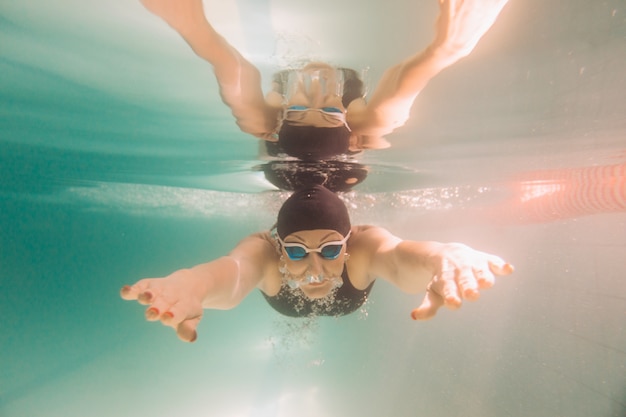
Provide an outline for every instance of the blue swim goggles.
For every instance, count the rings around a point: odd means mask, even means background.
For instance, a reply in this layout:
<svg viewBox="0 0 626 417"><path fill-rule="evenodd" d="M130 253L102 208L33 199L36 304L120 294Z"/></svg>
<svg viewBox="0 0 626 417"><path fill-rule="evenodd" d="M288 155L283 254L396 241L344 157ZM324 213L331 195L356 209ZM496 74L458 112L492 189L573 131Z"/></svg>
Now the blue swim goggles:
<svg viewBox="0 0 626 417"><path fill-rule="evenodd" d="M292 105L287 108L287 111L297 111L316 110L325 113L337 114L337 113L341 114L345 113L342 110L336 107L322 107L318 109L305 106L301 105Z"/></svg>
<svg viewBox="0 0 626 417"><path fill-rule="evenodd" d="M341 241L333 241L325 243L314 249L309 248L302 244L293 242L286 243L277 235L277 239L285 250L290 260L298 261L304 259L310 252L319 253L322 258L328 260L334 260L338 258L343 248L350 236L351 232L349 232Z"/></svg>

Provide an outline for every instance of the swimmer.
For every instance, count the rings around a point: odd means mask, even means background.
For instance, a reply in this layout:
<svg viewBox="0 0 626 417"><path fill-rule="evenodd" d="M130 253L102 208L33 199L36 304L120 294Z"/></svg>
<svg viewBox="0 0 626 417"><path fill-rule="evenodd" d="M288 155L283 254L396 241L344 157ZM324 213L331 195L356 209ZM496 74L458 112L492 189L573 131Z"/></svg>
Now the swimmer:
<svg viewBox="0 0 626 417"><path fill-rule="evenodd" d="M205 17L202 0L140 0L147 9L161 18L182 36L196 54L212 65L219 87L221 98L230 108L241 130L277 146L288 155L304 160L320 160L369 149L378 149L390 146L384 136L406 123L413 103L419 93L433 77L471 52L481 38L493 24L508 0L440 0L440 14L437 20L435 38L427 48L386 70L368 102L363 98L362 83L353 70L336 68L326 63L313 62L297 70L284 71L274 78L274 90L264 96L259 71L219 34L214 29Z"/></svg>
<svg viewBox="0 0 626 417"><path fill-rule="evenodd" d="M452 309L458 309L464 300L477 301L481 290L493 287L496 276L509 275L513 270L512 266L497 256L478 251L459 243L422 242L402 240L381 227L352 225L345 205L339 197L322 186L315 185L293 193L280 208L275 227L271 230L251 235L241 241L228 255L207 263L179 270L163 278L148 278L121 289L121 297L126 300L135 300L148 307L145 312L146 320L160 322L175 329L180 339L191 342L197 339L197 327L205 309L232 309L255 289L259 290L270 305L280 313L291 317L338 316L349 314L359 309L367 299L376 280L382 278L408 294L426 293L420 305L410 313L414 320L430 319L442 305Z"/></svg>

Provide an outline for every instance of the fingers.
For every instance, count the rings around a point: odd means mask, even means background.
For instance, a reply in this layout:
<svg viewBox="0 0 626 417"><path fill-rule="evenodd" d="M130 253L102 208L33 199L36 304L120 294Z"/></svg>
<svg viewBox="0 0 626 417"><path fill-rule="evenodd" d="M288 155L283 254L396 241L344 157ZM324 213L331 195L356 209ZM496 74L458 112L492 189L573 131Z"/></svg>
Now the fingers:
<svg viewBox="0 0 626 417"><path fill-rule="evenodd" d="M472 272L478 285L478 289L487 289L492 287L495 283L495 276L491 271L489 266L484 267L476 267L472 268Z"/></svg>
<svg viewBox="0 0 626 417"><path fill-rule="evenodd" d="M201 312L198 314L187 318L181 308L176 308L175 306L163 313L158 317L163 325L171 327L175 329L179 338L183 341L188 342L194 342L197 338L197 326L202 317Z"/></svg>
<svg viewBox="0 0 626 417"><path fill-rule="evenodd" d="M199 304L192 308L192 304L179 302L169 307L160 317L161 322L165 325L178 329L181 324L187 321L201 318L203 311Z"/></svg>
<svg viewBox="0 0 626 417"><path fill-rule="evenodd" d="M462 300L459 285L457 285L457 272L460 277L460 270L459 272L453 268L448 269L446 268L428 285L428 292L433 292L442 297L444 305L452 310L460 307Z"/></svg>
<svg viewBox="0 0 626 417"><path fill-rule="evenodd" d="M149 305L153 303L153 299L154 300L158 298L158 294L154 294L154 292L149 290L147 290L142 292L137 295L137 301L141 304L145 305Z"/></svg>
<svg viewBox="0 0 626 417"><path fill-rule="evenodd" d="M479 289L487 289L492 287L495 283L495 276L505 276L514 272L514 266L508 263L499 258L496 257L488 262L487 266L479 268L473 268L473 272L478 284Z"/></svg>
<svg viewBox="0 0 626 417"><path fill-rule="evenodd" d="M461 306L462 302L460 291L455 278L457 272L453 271L447 271L449 272L444 272L432 282L427 288L427 292L439 296L441 299L441 304L452 310L457 309Z"/></svg>
<svg viewBox="0 0 626 417"><path fill-rule="evenodd" d="M439 308L444 304L443 298L434 292L430 290L428 290L420 306L411 312L411 316L413 320L426 320L434 317Z"/></svg>
<svg viewBox="0 0 626 417"><path fill-rule="evenodd" d="M143 304L146 304L150 306L146 311L145 316L148 321L155 321L163 319L163 315L169 311L173 303L165 299L165 297L159 297L155 296L150 292L144 292L139 296L138 301Z"/></svg>
<svg viewBox="0 0 626 417"><path fill-rule="evenodd" d="M495 257L496 258L489 261L489 268L494 274L502 276L508 275L514 272L514 266L506 262L499 258Z"/></svg>
<svg viewBox="0 0 626 417"><path fill-rule="evenodd" d="M151 322L160 321L164 325L175 329L179 338L187 342L194 342L197 338L197 326L202 316L203 311L201 303L192 297L185 296L181 297L180 289L167 283L162 279L144 279L131 286L124 286L120 291L121 297L126 300L135 300L139 303L148 306L144 313L146 320Z"/></svg>
<svg viewBox="0 0 626 417"><path fill-rule="evenodd" d="M411 317L415 320L424 320L433 317L441 306L445 306L450 309L459 309L463 300L476 301L480 296L480 290L491 288L495 282L495 276L501 276L511 274L514 270L513 266L496 256L484 254L486 258L481 262L477 262L473 265L469 262L462 266L452 265L448 262L444 262L440 273L434 277L428 286L427 292L420 306L411 312Z"/></svg>
<svg viewBox="0 0 626 417"><path fill-rule="evenodd" d="M171 327L175 329L179 338L183 341L188 342L194 342L197 338L197 326L201 319L201 315L183 319L182 311L178 311L173 309L160 313L158 309L154 307L149 307L146 312L146 318L150 321L155 321L160 320L162 324ZM170 311L172 310L177 312Z"/></svg>
<svg viewBox="0 0 626 417"><path fill-rule="evenodd" d="M495 283L495 275L506 275L513 272L513 266L496 257L494 260L488 262L483 266L466 266L458 268L454 271L444 271L435 280L439 284L430 286L431 290L438 292L443 298L446 306L453 309L459 308L463 300L475 301L480 298L480 290L491 288Z"/></svg>
<svg viewBox="0 0 626 417"><path fill-rule="evenodd" d="M453 278L452 280L444 280L440 281L443 285L441 290L439 293L443 298L443 304L450 309L454 310L461 307L462 300L460 294L459 287Z"/></svg>
<svg viewBox="0 0 626 417"><path fill-rule="evenodd" d="M456 286L447 285L443 286L442 293L447 295L442 296L433 288L436 284L430 285L420 306L411 312L411 316L413 320L427 320L435 316L438 310L444 305L450 309L455 309L461 306L461 300L457 294L452 294L456 290Z"/></svg>
<svg viewBox="0 0 626 417"><path fill-rule="evenodd" d="M458 287L461 298L473 301L478 299L480 295L479 290L478 292L479 286L474 268L466 267L461 269L458 273Z"/></svg>
<svg viewBox="0 0 626 417"><path fill-rule="evenodd" d="M139 295L146 291L148 288L150 280L148 279L143 279L131 286L127 285L123 286L120 291L120 295L122 299L129 300L137 300Z"/></svg>
<svg viewBox="0 0 626 417"><path fill-rule="evenodd" d="M155 303L146 310L146 319L149 321L160 321L164 325L175 329L179 338L186 342L194 342L197 338L197 332L196 328L202 317L202 308L190 310L181 303L170 305L166 303Z"/></svg>
<svg viewBox="0 0 626 417"><path fill-rule="evenodd" d="M182 321L177 327L176 329L178 337L183 341L188 342L195 342L197 339L197 332L196 328L202 317L195 317L190 319Z"/></svg>

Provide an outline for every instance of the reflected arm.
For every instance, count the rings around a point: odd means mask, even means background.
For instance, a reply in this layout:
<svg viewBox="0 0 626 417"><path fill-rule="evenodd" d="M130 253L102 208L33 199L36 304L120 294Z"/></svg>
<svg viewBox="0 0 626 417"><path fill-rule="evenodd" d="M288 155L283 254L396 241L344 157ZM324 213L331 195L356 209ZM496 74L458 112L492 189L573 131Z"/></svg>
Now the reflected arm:
<svg viewBox="0 0 626 417"><path fill-rule="evenodd" d="M274 140L272 135L275 129L280 108L272 107L266 103L261 86L261 77L257 68L248 61L213 28L206 18L201 0L142 0L143 5L153 13L160 17L179 33L197 55L212 65L219 87L220 95L225 104L229 106L241 130L266 140Z"/></svg>
<svg viewBox="0 0 626 417"><path fill-rule="evenodd" d="M437 22L435 40L423 51L410 57L385 71L368 104L361 100L356 101L348 107L348 122L355 133L366 136L382 136L405 124L409 116L411 106L418 95L431 79L458 60L470 54L480 39L492 25L508 0L440 0L440 14Z"/></svg>

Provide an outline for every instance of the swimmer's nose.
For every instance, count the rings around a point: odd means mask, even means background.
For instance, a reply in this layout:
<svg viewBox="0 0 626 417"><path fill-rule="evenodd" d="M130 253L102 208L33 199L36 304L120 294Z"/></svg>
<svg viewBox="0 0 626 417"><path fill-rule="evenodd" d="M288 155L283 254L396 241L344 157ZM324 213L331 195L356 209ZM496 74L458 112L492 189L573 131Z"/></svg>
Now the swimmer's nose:
<svg viewBox="0 0 626 417"><path fill-rule="evenodd" d="M323 107L324 95L321 83L319 77L312 77L309 92L309 96L311 103L311 108L319 108Z"/></svg>
<svg viewBox="0 0 626 417"><path fill-rule="evenodd" d="M323 273L323 270L320 257L316 254L311 254L308 256L309 262L309 269L308 267L309 272L313 275L319 275Z"/></svg>

